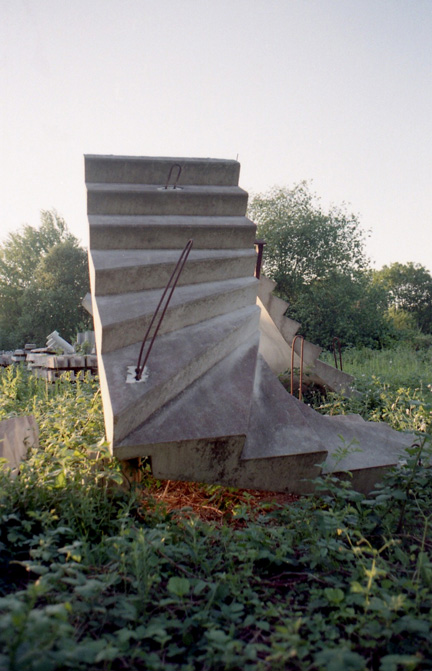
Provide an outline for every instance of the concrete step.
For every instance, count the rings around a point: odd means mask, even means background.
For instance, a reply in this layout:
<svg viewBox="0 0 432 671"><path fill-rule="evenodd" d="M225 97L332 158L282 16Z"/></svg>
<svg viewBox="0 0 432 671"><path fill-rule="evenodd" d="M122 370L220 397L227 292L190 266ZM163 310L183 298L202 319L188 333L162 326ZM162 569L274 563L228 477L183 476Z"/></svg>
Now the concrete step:
<svg viewBox="0 0 432 671"><path fill-rule="evenodd" d="M255 304L258 280L252 277L176 287L159 332L162 334L224 314ZM95 325L97 351L101 353L109 352L137 342L141 342L163 292L159 289L111 296L93 297L93 313Z"/></svg>
<svg viewBox="0 0 432 671"><path fill-rule="evenodd" d="M283 337L290 346L292 345L294 338L301 325L300 323L288 317L284 316L289 304L283 300L273 295L272 293L276 286L275 282L262 275L259 283L258 296L273 321ZM309 342L305 340L303 346L303 359L305 367L314 367L315 363L322 351L321 347ZM301 348L301 342L299 338L294 345L294 349L297 354L300 354Z"/></svg>
<svg viewBox="0 0 432 671"><path fill-rule="evenodd" d="M93 182L124 183L152 184L165 186L171 167L176 163L181 165L182 171L177 185L207 185L234 186L238 184L240 165L236 160L230 160L199 158L142 157L85 155L85 178L87 183ZM174 168L172 174L173 181L176 177L178 170Z"/></svg>
<svg viewBox="0 0 432 671"><path fill-rule="evenodd" d="M284 316L289 306L287 302L274 295L273 292L277 285L273 280L261 275L259 282L258 295L259 298L277 327L287 342L291 344L293 338L302 324L296 321Z"/></svg>
<svg viewBox="0 0 432 671"><path fill-rule="evenodd" d="M89 255L90 274L94 295L109 295L141 290L163 288L165 287L178 260L181 250L92 250ZM241 277L253 276L256 260L256 251L252 248L244 250L198 250L192 249L179 279L178 286Z"/></svg>
<svg viewBox="0 0 432 671"><path fill-rule="evenodd" d="M264 490L289 492L303 494L313 491L312 480L320 474L321 466L328 454L326 445L322 441L320 434L316 431L302 411L302 404L285 390L263 359L259 356L247 437L241 457L242 470L239 474L237 486Z"/></svg>
<svg viewBox="0 0 432 671"><path fill-rule="evenodd" d="M194 249L241 249L252 248L255 240L256 225L244 216L178 216L174 215L164 216L145 216L89 215L90 250L113 249L183 249L188 239L193 238L194 242Z"/></svg>
<svg viewBox="0 0 432 671"><path fill-rule="evenodd" d="M259 318L259 310L255 305L227 315L223 315L195 325L158 337L155 342L146 369L145 381L131 384L126 382L128 366L136 366L140 345L136 344L99 357L99 366L108 440L114 447L162 406L174 398L218 362L251 337L256 331Z"/></svg>
<svg viewBox="0 0 432 671"><path fill-rule="evenodd" d="M360 394L351 388L354 382L354 377L318 359L315 363L314 368L314 378L317 383L327 387L334 391L342 394L345 396L350 396L353 394Z"/></svg>
<svg viewBox="0 0 432 671"><path fill-rule="evenodd" d="M382 422L367 422L357 415L324 416L321 429L324 441L330 443L326 436L326 422L328 432L339 438L339 442L334 438L329 453L329 457L323 467L323 473L333 473L340 477L348 477L347 472L351 473L350 479L354 488L358 491L368 493L390 468L395 466L406 457L405 449L415 443L418 438L413 434L407 434L393 430L389 425Z"/></svg>
<svg viewBox="0 0 432 671"><path fill-rule="evenodd" d="M236 468L244 443L248 425L258 345L258 338L255 334L196 381L115 447L112 453L120 459L130 459L142 456L151 456L153 474L158 477L206 482L223 482L231 477L232 467Z"/></svg>
<svg viewBox="0 0 432 671"><path fill-rule="evenodd" d="M245 216L247 207L247 192L236 186L185 186L174 190L150 185L124 184L90 183L87 186L87 208L88 214L126 215L168 215Z"/></svg>
<svg viewBox="0 0 432 671"><path fill-rule="evenodd" d="M417 439L414 435L395 431L389 425L382 422L368 422L358 415L321 415L306 404L297 400L287 394L296 403L298 408L303 415L309 427L319 436L322 443L328 451L328 456L323 465L323 473L333 473L341 477L347 477L347 472L351 472L351 481L354 489L365 493L369 492L389 468L397 464L406 447L410 446Z"/></svg>
<svg viewBox="0 0 432 671"><path fill-rule="evenodd" d="M258 295L263 304L266 305L272 295L274 290L276 289L277 283L269 278L262 274L261 274L259 282L260 282L259 286ZM286 306L285 312L287 308Z"/></svg>

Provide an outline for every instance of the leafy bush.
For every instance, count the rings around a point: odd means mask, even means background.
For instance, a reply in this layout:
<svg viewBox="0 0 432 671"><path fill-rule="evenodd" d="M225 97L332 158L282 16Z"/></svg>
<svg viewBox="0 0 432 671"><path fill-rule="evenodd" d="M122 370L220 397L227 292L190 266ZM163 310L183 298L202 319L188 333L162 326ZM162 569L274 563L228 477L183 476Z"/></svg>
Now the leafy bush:
<svg viewBox="0 0 432 671"><path fill-rule="evenodd" d="M8 413L34 411L41 426L41 446L30 454L16 480L1 474L0 515L2 567L0 589L0 668L23 671L149 669L160 671L281 670L340 671L430 669L432 644L431 471L426 466L430 457L430 443L426 440L407 454L407 464L396 471L368 498L352 490L348 481L341 483L331 477L316 481L318 493L286 506L265 503L255 510L243 502L233 509L231 523L207 524L185 510L172 513L161 507L148 509L145 487L127 495L109 485L120 476L117 464L110 459L100 438L102 429L100 398L96 384L87 378L76 385L64 380L52 388L35 380L20 368L0 373L1 395Z"/></svg>

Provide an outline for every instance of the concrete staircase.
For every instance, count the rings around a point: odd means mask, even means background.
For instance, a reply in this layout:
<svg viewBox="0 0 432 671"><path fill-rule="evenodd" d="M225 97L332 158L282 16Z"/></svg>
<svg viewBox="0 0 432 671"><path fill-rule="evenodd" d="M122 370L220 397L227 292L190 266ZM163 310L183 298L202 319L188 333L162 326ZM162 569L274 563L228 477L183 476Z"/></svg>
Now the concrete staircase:
<svg viewBox="0 0 432 671"><path fill-rule="evenodd" d="M293 342L296 334L300 327L300 323L285 316L288 307L287 303L273 294L277 283L261 274L258 292L258 303L261 309L260 331L261 329L260 352L268 363L272 371L279 376L291 368L291 354ZM303 346L304 380L323 387L328 390L335 391L348 395L352 394L353 377L318 359L323 348L304 340ZM300 368L300 358L301 342L298 338L294 343L294 364L296 368Z"/></svg>
<svg viewBox="0 0 432 671"><path fill-rule="evenodd" d="M260 309L256 304L258 288L262 302L288 344L299 326L284 317L287 305L272 295L273 286L267 279L259 282L254 278L255 254L255 225L246 218L247 194L238 187L239 163L226 160L85 156L90 234L89 259L93 313L106 431L114 455L125 460L148 456L155 477L219 483L234 486L303 493L313 489L309 481L321 472L323 462L340 445L341 424L319 415L286 392L258 352ZM141 382L134 381L129 371L135 368L144 333L182 249L191 237L194 244L156 339ZM372 471L378 473L397 461L402 442L386 435L386 458L381 460L375 444L358 420L345 424L352 441L358 432L360 447L368 452L367 463L346 461L343 469L353 466L360 488L373 481ZM305 350L305 362L316 367L320 349L308 344ZM182 166L177 186L166 184L173 165Z"/></svg>

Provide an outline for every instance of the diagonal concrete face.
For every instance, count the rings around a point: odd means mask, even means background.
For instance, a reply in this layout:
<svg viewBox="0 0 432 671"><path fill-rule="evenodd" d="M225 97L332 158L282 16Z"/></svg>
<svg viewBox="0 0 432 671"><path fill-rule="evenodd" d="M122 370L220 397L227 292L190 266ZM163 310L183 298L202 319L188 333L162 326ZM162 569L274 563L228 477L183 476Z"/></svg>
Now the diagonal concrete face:
<svg viewBox="0 0 432 671"><path fill-rule="evenodd" d="M135 431L125 438L114 450L114 455L121 459L127 459L143 456L150 456L157 461L161 448L182 448L187 444L203 447L207 441L221 446L233 443L243 446L248 427L250 406L252 396L258 347L258 336L256 332L243 344L238 347L174 399ZM168 458L172 475L178 470L178 480L185 471L183 464L174 461L174 455ZM210 471L202 481L215 481L207 479L212 477Z"/></svg>
<svg viewBox="0 0 432 671"><path fill-rule="evenodd" d="M155 342L145 373L145 382L137 384L127 384L127 369L137 365L140 343L100 356L102 366L100 372L102 393L108 440L115 445L120 441L161 407L176 396L256 332L259 316L259 310L253 305L234 314L226 315L161 336ZM166 356L170 352L174 356Z"/></svg>
<svg viewBox="0 0 432 671"><path fill-rule="evenodd" d="M203 283L177 287L159 330L160 335L191 325L199 323L217 316L239 310L255 302L257 282L254 277L248 277L209 283ZM95 317L97 345L101 353L109 352L141 341L153 317L161 296L161 290L150 290L141 292L99 297L96 302L98 308L94 312Z"/></svg>

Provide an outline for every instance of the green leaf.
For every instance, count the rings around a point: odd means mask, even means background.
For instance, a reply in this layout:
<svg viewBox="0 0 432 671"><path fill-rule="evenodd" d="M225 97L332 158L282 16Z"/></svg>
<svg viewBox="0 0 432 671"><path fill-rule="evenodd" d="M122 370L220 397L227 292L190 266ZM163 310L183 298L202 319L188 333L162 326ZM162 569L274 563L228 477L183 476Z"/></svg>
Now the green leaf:
<svg viewBox="0 0 432 671"><path fill-rule="evenodd" d="M382 657L380 666L378 671L399 671L402 669L405 671L412 671L422 662L421 658L415 656L405 655L393 654Z"/></svg>
<svg viewBox="0 0 432 671"><path fill-rule="evenodd" d="M168 583L167 588L170 593L180 597L186 596L189 592L191 586L189 580L186 578L174 576L169 579Z"/></svg>
<svg viewBox="0 0 432 671"><path fill-rule="evenodd" d="M345 648L326 648L317 654L314 660L320 670L325 671L365 671L367 667L366 662L362 656L357 653Z"/></svg>

